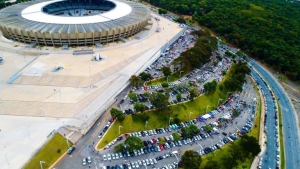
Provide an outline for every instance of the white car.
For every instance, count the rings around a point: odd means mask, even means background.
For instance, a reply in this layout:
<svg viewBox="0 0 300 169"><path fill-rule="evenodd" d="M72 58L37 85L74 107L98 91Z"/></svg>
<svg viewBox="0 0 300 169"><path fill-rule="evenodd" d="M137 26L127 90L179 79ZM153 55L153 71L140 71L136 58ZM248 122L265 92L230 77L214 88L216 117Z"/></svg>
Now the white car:
<svg viewBox="0 0 300 169"><path fill-rule="evenodd" d="M105 155L103 155L103 161L106 161L107 160L107 156Z"/></svg>
<svg viewBox="0 0 300 169"><path fill-rule="evenodd" d="M88 157L87 160L88 163L91 163L92 162L91 157Z"/></svg>
<svg viewBox="0 0 300 169"><path fill-rule="evenodd" d="M107 160L111 160L111 155L109 154L107 154Z"/></svg>
<svg viewBox="0 0 300 169"><path fill-rule="evenodd" d="M86 164L86 158L83 158L82 165L85 166Z"/></svg>

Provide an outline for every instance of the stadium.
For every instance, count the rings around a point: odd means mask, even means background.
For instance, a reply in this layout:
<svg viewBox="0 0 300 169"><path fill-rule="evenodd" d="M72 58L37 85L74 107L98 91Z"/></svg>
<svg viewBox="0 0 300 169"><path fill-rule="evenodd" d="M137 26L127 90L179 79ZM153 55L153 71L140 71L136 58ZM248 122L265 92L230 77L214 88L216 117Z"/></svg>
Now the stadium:
<svg viewBox="0 0 300 169"><path fill-rule="evenodd" d="M125 39L136 34L144 29L147 25L151 14L148 8L141 4L130 1L116 0L54 0L52 1L39 0L21 3L5 8L0 11L0 30L5 38L18 42L43 46L61 46L65 45L72 46L83 46L99 44L104 44Z"/></svg>

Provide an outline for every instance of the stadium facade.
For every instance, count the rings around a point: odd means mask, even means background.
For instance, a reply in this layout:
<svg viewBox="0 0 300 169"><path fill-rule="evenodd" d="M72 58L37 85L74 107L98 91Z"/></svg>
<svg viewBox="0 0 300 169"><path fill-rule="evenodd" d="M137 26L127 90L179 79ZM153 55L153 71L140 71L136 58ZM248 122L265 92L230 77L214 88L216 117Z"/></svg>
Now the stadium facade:
<svg viewBox="0 0 300 169"><path fill-rule="evenodd" d="M41 46L61 46L65 45L72 46L82 46L93 45L98 43L103 44L117 41L123 38L127 38L141 31L147 25L150 18L150 10L142 4L130 1L116 0L54 0L52 1L39 0L21 3L5 8L0 11L0 29L4 37L19 42L31 44L34 43Z"/></svg>

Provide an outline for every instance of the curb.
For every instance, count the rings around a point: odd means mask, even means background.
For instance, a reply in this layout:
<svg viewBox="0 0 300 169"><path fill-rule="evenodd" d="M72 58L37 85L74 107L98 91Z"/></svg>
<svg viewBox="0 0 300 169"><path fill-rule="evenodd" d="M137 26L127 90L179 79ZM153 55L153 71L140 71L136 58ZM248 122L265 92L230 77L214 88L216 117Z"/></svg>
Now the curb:
<svg viewBox="0 0 300 169"><path fill-rule="evenodd" d="M54 162L49 168L49 169L53 169L51 168L55 169L54 166L59 162L66 156L67 152L67 150L64 154L59 157L59 159Z"/></svg>

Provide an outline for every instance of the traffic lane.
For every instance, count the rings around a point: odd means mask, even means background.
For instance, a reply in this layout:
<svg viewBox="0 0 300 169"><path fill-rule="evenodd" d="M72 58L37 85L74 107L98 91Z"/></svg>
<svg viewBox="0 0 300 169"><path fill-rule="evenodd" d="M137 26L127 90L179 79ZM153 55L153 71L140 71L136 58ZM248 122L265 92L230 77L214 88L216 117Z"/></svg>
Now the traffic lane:
<svg viewBox="0 0 300 169"><path fill-rule="evenodd" d="M285 93L278 83L276 83L272 76L269 74L262 68L256 63L254 61L254 65L259 69L263 76L265 76L269 84L273 86L273 87L274 92L278 98L280 98L279 102L282 109L283 114L286 116L282 116L283 122L283 129L284 133L288 133L289 130L292 130L295 135L294 139L289 140L285 134L284 135L284 146L286 150L285 152L292 152L290 153L285 153L286 155L286 162L287 160L286 167L289 168L295 168L298 164L299 166L299 154L297 153L294 154L293 149L299 150L299 135L298 131L297 122L295 118L295 115L293 111L292 106ZM291 147L288 143L293 141L292 145L296 147ZM290 124L292 128L288 128L286 124ZM281 100L285 100L287 102L285 102Z"/></svg>
<svg viewBox="0 0 300 169"><path fill-rule="evenodd" d="M271 113L274 112L274 102L273 102L271 97L270 96L268 88L265 85L260 79L261 78L257 77L256 78L259 83L261 87L261 90L264 95L264 98L262 98L266 101L265 103L268 114L267 112L267 121L266 126L267 124L267 152L265 157L264 158L264 159L268 159L267 162L263 163L263 166L275 168L276 162L275 160L276 156L274 147L275 145L275 140L274 131L272 131L274 127L275 121L270 117L272 116Z"/></svg>

